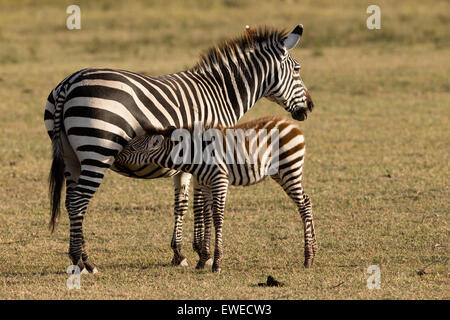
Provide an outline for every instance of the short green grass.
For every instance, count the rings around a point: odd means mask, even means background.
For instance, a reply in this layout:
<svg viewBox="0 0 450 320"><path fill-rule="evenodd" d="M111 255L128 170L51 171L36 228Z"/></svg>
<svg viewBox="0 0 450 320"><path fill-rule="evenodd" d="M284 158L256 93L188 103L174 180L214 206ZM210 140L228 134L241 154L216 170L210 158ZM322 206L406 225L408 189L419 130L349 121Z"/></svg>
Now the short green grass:
<svg viewBox="0 0 450 320"><path fill-rule="evenodd" d="M65 28L66 8L72 1L11 1L0 1L0 299L310 299L449 299L449 182L450 51L449 4L445 1L408 1L396 2L378 1L382 15L382 29L372 31L365 28L367 1L182 1L176 3L169 1L78 1L82 14L82 30L69 31ZM193 269L197 258L191 248L193 223L191 207L185 220L184 249L190 264L187 268L172 268L170 242L173 223L172 179L143 181L126 178L110 172L90 205L85 221L85 234L90 252L100 271L97 275L81 276L81 290L68 290L66 286L68 260L68 220L64 212L54 235L48 232L49 206L47 195L47 177L51 162L50 142L44 128L43 114L46 97L52 88L68 74L84 67L101 66L126 69L151 74L164 74L191 67L201 53L214 43L242 32L245 25L267 24L290 29L302 22L305 28L303 42L292 54L302 63L302 76L317 106L306 122L299 123L308 141L304 187L312 199L319 250L314 266L308 270L303 269L303 240L301 220L290 200L274 182L268 180L250 188L230 188L225 214L223 271L219 275ZM285 114L281 107L262 99L244 118L249 119L268 114ZM381 290L368 290L366 268L373 263L381 267ZM257 287L269 274L287 284L283 287Z"/></svg>

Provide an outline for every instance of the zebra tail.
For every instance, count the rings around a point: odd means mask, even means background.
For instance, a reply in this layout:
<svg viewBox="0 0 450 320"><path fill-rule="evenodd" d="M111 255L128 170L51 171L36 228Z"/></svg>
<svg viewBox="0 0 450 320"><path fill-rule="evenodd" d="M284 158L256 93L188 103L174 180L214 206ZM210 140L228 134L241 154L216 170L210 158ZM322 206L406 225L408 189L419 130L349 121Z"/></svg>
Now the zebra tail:
<svg viewBox="0 0 450 320"><path fill-rule="evenodd" d="M49 175L49 195L51 207L51 218L49 224L49 228L53 234L55 228L56 220L60 214L60 210L61 194L64 183L64 170L65 166L63 156L63 151L61 137L60 135L61 127L62 110L65 98L61 93L65 90L60 90L57 95L55 108L54 121L54 127L52 137L52 149L53 157L52 164Z"/></svg>

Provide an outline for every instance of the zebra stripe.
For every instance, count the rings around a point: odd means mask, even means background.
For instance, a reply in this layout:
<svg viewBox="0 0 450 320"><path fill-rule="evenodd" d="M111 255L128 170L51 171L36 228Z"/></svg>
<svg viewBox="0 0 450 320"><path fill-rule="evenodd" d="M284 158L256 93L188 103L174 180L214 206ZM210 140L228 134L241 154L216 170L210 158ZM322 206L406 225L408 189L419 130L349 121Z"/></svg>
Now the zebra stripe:
<svg viewBox="0 0 450 320"><path fill-rule="evenodd" d="M249 130L253 129L256 134L249 136L247 140L238 139L236 143L239 150L244 150L246 156L244 164L237 161L237 151L226 161L218 161L194 163L192 153L197 152L206 152L210 144L202 144L200 150L195 150L196 146L192 139L188 145L191 149L191 158L185 158L185 162L178 164L173 158L173 153L182 142L172 140L173 129L158 132L153 130L150 134L134 138L121 153L117 156L116 161L125 164L130 163L141 165L152 163L165 167L186 172L194 175L197 187L200 191L200 197L194 203L195 224L194 237L194 250L201 252L197 268L203 268L210 257L211 222L213 221L215 229L215 246L213 268L213 272L220 272L220 262L222 258L222 230L224 209L228 185L248 186L262 181L265 177L270 176L280 185L297 206L303 222L304 228L305 267L311 267L317 249L310 198L303 192L302 179L305 150L305 142L303 134L293 121L278 117L267 117L235 126L233 130ZM221 130L222 147L229 144L226 128ZM250 161L249 155L260 155L256 161ZM277 136L266 135L276 129ZM278 165L276 172L272 172L274 164ZM159 137L160 144L156 143L155 137Z"/></svg>
<svg viewBox="0 0 450 320"><path fill-rule="evenodd" d="M48 96L44 117L45 126L53 144L53 162L50 174L50 189L52 208L51 226L53 227L59 212L59 199L64 178L66 182L66 205L71 225L71 236L69 254L73 263L92 271L95 267L88 257L83 241L82 222L89 201L101 184L105 171L109 168L125 176L149 179L174 176L175 188L175 221L172 245L174 252L173 264L178 265L185 259L181 252L182 238L182 223L188 197L187 191L191 175L171 169L163 168L153 164L139 166L132 164L123 165L115 162L116 155L135 137L141 135L147 130L189 126L196 122L214 125L234 125L262 96L274 100L290 112L295 119L303 120L314 105L298 73L298 62L291 57L289 51L300 39L302 28L298 27L291 33L268 28L251 29L239 38L227 41L213 48L191 69L168 75L152 77L128 71L100 68L83 69L67 77ZM288 88L301 87L301 91L293 91Z"/></svg>

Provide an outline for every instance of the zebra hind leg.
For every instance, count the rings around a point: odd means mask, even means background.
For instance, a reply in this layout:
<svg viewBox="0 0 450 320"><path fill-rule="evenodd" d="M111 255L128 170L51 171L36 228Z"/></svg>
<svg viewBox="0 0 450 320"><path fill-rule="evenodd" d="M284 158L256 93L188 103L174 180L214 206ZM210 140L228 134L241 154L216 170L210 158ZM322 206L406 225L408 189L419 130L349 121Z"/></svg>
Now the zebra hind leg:
<svg viewBox="0 0 450 320"><path fill-rule="evenodd" d="M64 173L64 177L66 184L66 193L65 206L68 213L71 226L71 234L69 252L69 256L72 261L73 265L78 265L82 273L96 273L97 269L94 264L89 258L86 248L85 242L82 234L72 234L72 231L75 231L76 227L75 226L80 219L74 218L78 215L75 213L77 205L74 202L77 197L75 191L81 176L88 173L86 170L82 171L80 163L77 156L69 143L65 134L61 134L61 145L63 149ZM81 240L81 255L77 247L80 240ZM79 226L81 229L81 221Z"/></svg>
<svg viewBox="0 0 450 320"><path fill-rule="evenodd" d="M70 235L69 256L71 259L73 264L78 266L82 273L97 273L98 271L88 254L82 228L86 210L91 199L99 187L103 178L105 172L107 168L81 165L80 175L76 181L72 181L67 187L66 198L66 208L68 212L70 224Z"/></svg>
<svg viewBox="0 0 450 320"><path fill-rule="evenodd" d="M280 184L289 196L296 204L302 219L304 232L304 253L305 257L304 264L305 268L311 267L313 263L315 254L318 249L317 242L315 236L311 202L309 196L305 193L304 193L301 181L301 172L297 177L293 178L294 173L286 177L286 181L284 181L283 177L277 176L272 176L272 178Z"/></svg>
<svg viewBox="0 0 450 320"><path fill-rule="evenodd" d="M69 256L73 264L78 266L82 274L91 273L97 273L98 271L95 265L89 257L86 247L85 241L83 236L81 227L84 216L84 211L80 216L75 213L74 206L70 203L78 198L74 193L74 186L68 186L66 193L66 208L68 212L71 227L70 228L70 239ZM77 225L80 225L79 231L75 235ZM81 254L79 249L80 245L79 243L81 240Z"/></svg>
<svg viewBox="0 0 450 320"><path fill-rule="evenodd" d="M174 229L171 243L171 247L174 251L174 255L171 263L175 266L187 266L188 264L187 260L182 252L182 231L184 216L187 211L188 205L189 191L189 187L191 176L190 174L184 173L183 172L178 174L174 177L175 193L174 215L175 217Z"/></svg>
<svg viewBox="0 0 450 320"><path fill-rule="evenodd" d="M82 252L81 257L85 267L85 269L87 272L88 273L92 273L94 274L98 272L98 270L92 260L93 259L90 259L87 252L85 242L83 238L82 247Z"/></svg>
<svg viewBox="0 0 450 320"><path fill-rule="evenodd" d="M67 188L66 199L66 208L69 214L70 228L70 235L69 256L73 264L78 266L82 273L96 273L97 269L96 267L89 257L87 251L82 229L82 227L85 211L92 196L81 193L76 186L75 188Z"/></svg>
<svg viewBox="0 0 450 320"><path fill-rule="evenodd" d="M312 245L313 254L315 257L315 255L318 250L318 246L315 233L314 223L312 213L312 205L309 197L305 192L304 195L304 202L306 206L310 208L311 226Z"/></svg>
<svg viewBox="0 0 450 320"><path fill-rule="evenodd" d="M298 205L299 211L303 221L304 227L305 254L305 260L304 264L305 268L311 267L313 263L315 254L318 248L315 236L313 220L312 211L312 207L309 196L305 192L303 195L303 200Z"/></svg>

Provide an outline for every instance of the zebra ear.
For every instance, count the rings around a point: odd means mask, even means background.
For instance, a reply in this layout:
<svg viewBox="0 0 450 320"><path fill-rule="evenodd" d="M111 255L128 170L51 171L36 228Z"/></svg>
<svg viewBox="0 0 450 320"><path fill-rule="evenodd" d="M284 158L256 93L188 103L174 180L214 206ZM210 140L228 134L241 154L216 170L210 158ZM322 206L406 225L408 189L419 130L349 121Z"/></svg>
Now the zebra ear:
<svg viewBox="0 0 450 320"><path fill-rule="evenodd" d="M295 47L299 41L301 37L303 32L303 28L302 24L300 24L289 34L281 41L282 45L288 50L289 50Z"/></svg>

